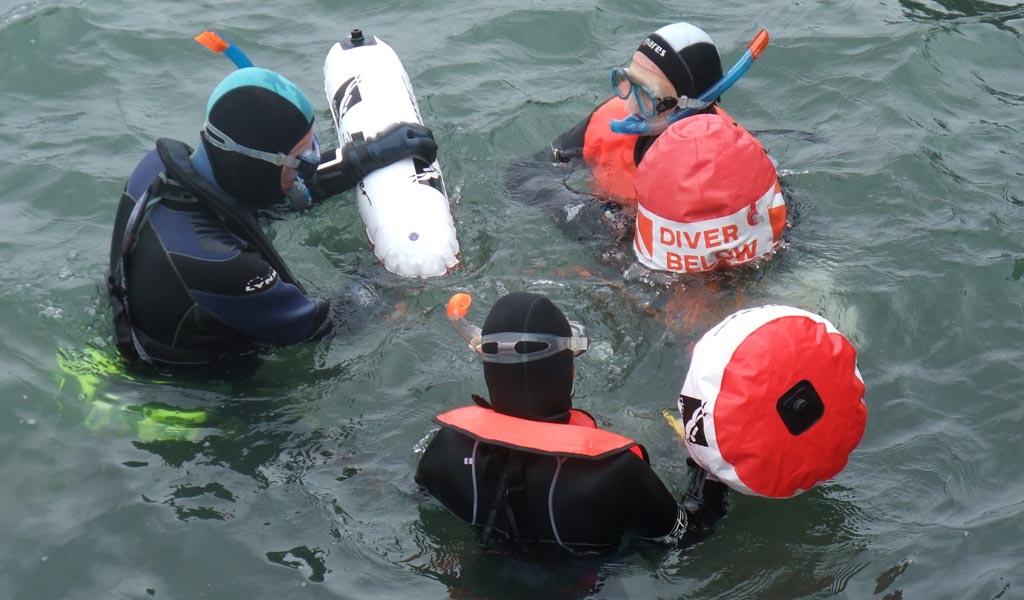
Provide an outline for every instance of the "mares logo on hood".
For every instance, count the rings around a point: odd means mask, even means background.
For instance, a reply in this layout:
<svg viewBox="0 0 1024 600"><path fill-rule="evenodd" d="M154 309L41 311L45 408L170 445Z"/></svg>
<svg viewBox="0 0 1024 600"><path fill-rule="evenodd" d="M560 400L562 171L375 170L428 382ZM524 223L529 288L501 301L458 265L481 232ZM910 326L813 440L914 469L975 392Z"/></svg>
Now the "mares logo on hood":
<svg viewBox="0 0 1024 600"><path fill-rule="evenodd" d="M664 47L663 47L650 37L647 37L642 43L642 45L647 47L654 51L658 56L662 57L666 57L666 51Z"/></svg>
<svg viewBox="0 0 1024 600"><path fill-rule="evenodd" d="M673 85L677 96L685 96L689 98L697 98L723 77L723 72L720 57L716 46L708 34L692 24L681 22L662 27L655 32L647 36L636 50L651 59Z"/></svg>

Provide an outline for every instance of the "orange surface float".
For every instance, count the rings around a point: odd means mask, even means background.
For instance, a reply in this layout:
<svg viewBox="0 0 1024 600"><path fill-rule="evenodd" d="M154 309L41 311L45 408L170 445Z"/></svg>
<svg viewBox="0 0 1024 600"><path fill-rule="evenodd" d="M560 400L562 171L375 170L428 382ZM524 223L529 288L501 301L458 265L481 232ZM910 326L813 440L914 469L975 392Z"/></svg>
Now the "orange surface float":
<svg viewBox="0 0 1024 600"><path fill-rule="evenodd" d="M649 268L678 272L701 272L748 263L773 251L780 242L787 215L785 202L778 181L775 166L756 139L727 116L702 113L680 121L659 136L637 169L635 182L638 201L634 248L638 260Z"/></svg>

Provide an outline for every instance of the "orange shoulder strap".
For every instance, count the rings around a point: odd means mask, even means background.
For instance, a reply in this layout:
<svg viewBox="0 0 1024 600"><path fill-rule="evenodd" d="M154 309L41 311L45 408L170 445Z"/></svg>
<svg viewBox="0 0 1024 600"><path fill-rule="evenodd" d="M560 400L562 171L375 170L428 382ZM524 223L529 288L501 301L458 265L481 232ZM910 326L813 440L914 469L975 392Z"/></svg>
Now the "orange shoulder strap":
<svg viewBox="0 0 1024 600"><path fill-rule="evenodd" d="M638 446L635 441L620 435L585 425L548 423L512 417L478 406L468 406L444 413L436 417L436 421L443 426L451 428L480 441L527 452L595 460L606 458Z"/></svg>

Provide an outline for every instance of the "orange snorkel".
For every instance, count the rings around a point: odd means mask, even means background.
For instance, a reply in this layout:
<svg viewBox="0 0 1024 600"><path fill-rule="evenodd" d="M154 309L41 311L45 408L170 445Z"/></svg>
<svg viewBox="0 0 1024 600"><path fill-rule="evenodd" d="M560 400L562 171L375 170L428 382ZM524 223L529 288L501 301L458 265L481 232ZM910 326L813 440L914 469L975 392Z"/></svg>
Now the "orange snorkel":
<svg viewBox="0 0 1024 600"><path fill-rule="evenodd" d="M206 47L215 53L222 54L229 58L239 69L244 68L253 67L254 65L244 52L230 41L222 37L215 32L211 31L204 31L193 39Z"/></svg>

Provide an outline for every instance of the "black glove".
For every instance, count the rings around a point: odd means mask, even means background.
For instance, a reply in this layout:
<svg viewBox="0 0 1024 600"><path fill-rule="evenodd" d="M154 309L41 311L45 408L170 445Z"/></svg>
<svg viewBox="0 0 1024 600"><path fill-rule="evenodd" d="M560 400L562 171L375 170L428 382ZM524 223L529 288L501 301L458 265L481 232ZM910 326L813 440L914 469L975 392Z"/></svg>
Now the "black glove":
<svg viewBox="0 0 1024 600"><path fill-rule="evenodd" d="M417 157L430 164L436 159L437 145L429 128L416 123L398 123L388 127L373 138L353 141L338 149L331 149L321 154L316 181L307 183L314 203L326 198L346 191L374 170L406 158Z"/></svg>
<svg viewBox="0 0 1024 600"><path fill-rule="evenodd" d="M399 160L412 157L418 158L428 163L434 162L438 147L429 128L417 123L396 123L383 130L376 136L364 141L354 141L342 147L343 159L357 179L361 179L371 172Z"/></svg>
<svg viewBox="0 0 1024 600"><path fill-rule="evenodd" d="M691 527L703 531L704 535L710 534L717 522L727 513L727 497L729 488L723 483L713 478L709 478L708 472L692 462L688 487L679 504L688 512ZM693 461L687 459L688 464Z"/></svg>
<svg viewBox="0 0 1024 600"><path fill-rule="evenodd" d="M429 129L418 123L396 123L370 139L350 141L340 148L332 149L321 155L321 163L316 170L316 180L312 182L306 181L314 203L318 202L347 190L376 169L387 166L402 159L415 158L431 164L437 157L437 143Z"/></svg>
<svg viewBox="0 0 1024 600"><path fill-rule="evenodd" d="M342 149L329 149L321 154L316 179L312 182L306 182L314 202L319 202L326 198L346 191L352 187L358 182L359 178L354 175L348 165L342 159Z"/></svg>

